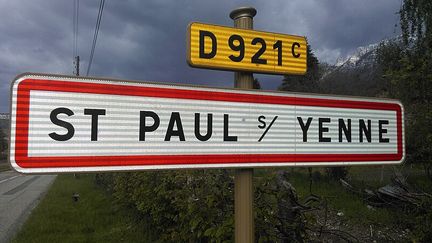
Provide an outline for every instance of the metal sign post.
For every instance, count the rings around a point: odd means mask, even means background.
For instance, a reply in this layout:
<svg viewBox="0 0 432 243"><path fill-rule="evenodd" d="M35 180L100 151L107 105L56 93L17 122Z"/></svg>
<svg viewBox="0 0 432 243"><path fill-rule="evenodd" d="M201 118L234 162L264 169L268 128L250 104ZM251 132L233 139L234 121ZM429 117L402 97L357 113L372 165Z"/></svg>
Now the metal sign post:
<svg viewBox="0 0 432 243"><path fill-rule="evenodd" d="M249 169L237 169L235 172L235 177L234 181L235 185L234 191L235 211L235 242L245 243L254 242L254 230L253 195L253 168ZM256 9L251 7L242 7L234 10L230 13L230 17L234 20L234 27L245 29L253 29L253 18L256 14ZM234 78L235 88L244 89L253 89L253 74L249 72L236 72Z"/></svg>

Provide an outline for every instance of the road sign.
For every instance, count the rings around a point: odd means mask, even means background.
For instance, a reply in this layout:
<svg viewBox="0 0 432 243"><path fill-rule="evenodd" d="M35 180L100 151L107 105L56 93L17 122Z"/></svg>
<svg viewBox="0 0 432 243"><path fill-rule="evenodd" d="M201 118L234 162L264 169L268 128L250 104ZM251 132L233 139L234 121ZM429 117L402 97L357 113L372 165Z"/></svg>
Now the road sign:
<svg viewBox="0 0 432 243"><path fill-rule="evenodd" d="M178 168L251 167L383 164L401 163L404 157L403 107L398 101L390 100L323 96L277 92L249 91L124 81L63 76L25 74L17 78L12 85L10 159L12 165L18 172L29 173L102 171L115 171Z"/></svg>
<svg viewBox="0 0 432 243"><path fill-rule="evenodd" d="M194 67L214 69L220 69L236 71L243 71L274 74L305 74L307 68L306 64L307 56L307 43L305 37L251 30L242 29L213 25L193 22L189 25L187 34L188 42L187 60L190 65Z"/></svg>

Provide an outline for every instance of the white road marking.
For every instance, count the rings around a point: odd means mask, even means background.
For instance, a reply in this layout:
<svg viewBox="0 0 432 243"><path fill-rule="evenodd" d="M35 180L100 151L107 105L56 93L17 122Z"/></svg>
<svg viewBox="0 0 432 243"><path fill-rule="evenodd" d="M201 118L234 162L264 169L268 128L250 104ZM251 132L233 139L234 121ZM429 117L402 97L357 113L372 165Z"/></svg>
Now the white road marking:
<svg viewBox="0 0 432 243"><path fill-rule="evenodd" d="M13 179L22 175L18 175L5 179L1 180L0 183L0 184Z"/></svg>

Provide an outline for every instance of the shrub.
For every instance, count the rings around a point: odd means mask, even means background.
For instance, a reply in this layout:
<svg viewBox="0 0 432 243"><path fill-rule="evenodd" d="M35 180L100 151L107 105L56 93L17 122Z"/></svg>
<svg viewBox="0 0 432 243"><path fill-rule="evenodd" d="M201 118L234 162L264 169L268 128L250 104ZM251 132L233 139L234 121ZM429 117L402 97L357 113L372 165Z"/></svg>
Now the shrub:
<svg viewBox="0 0 432 243"><path fill-rule="evenodd" d="M99 174L96 181L114 195L118 204L124 206L129 207L138 212L138 217L147 227L155 237L154 241L165 242L232 242L234 234L234 191L233 176L230 170L182 170L180 171L161 171L107 174ZM283 239L291 242L298 241L304 236L304 220L300 212L291 210L292 202L297 199L292 187L287 187L285 174L277 174L270 172L254 177L255 193L254 207L255 211L256 241L261 242L273 242Z"/></svg>
<svg viewBox="0 0 432 243"><path fill-rule="evenodd" d="M347 167L328 167L330 168L326 168L327 176L331 179L338 181L340 179L346 179L347 175L348 175L348 171Z"/></svg>

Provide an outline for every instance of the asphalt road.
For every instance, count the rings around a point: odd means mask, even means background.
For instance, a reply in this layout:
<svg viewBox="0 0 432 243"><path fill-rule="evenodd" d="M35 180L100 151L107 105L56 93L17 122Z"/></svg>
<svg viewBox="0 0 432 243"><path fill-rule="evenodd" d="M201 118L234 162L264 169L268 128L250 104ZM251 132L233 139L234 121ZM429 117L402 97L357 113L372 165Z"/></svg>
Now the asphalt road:
<svg viewBox="0 0 432 243"><path fill-rule="evenodd" d="M11 171L0 172L0 243L9 242L28 217L32 209L36 206L55 178L55 175L24 175Z"/></svg>

